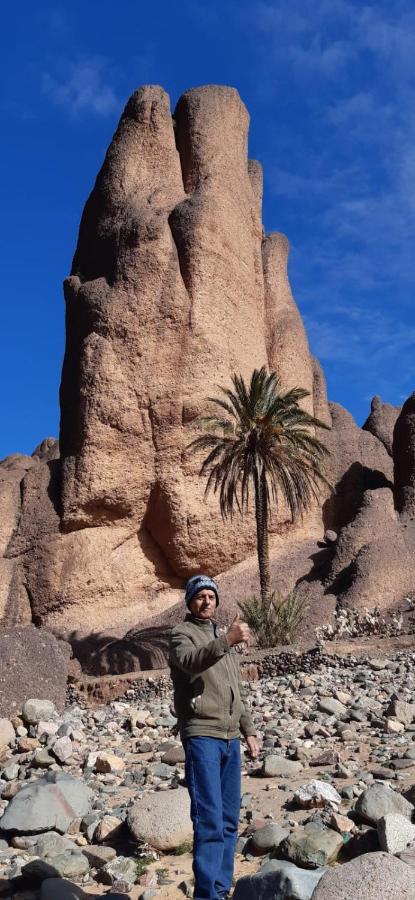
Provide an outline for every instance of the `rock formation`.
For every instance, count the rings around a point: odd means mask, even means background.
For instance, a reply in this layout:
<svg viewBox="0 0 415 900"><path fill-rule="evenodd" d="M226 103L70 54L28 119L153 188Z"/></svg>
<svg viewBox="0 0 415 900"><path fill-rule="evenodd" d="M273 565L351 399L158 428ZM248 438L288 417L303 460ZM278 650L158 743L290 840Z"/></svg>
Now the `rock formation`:
<svg viewBox="0 0 415 900"><path fill-rule="evenodd" d="M395 490L395 501L397 509L402 519L406 522L415 522L415 391L406 401L396 422L393 435L394 480Z"/></svg>
<svg viewBox="0 0 415 900"><path fill-rule="evenodd" d="M332 591L339 596L342 605L357 608L371 608L375 606L383 610L401 607L408 597L415 597L415 394L412 394L403 406L396 420L393 433L393 471L389 485L383 483L364 491L357 513L341 531L327 581L329 585L328 592Z"/></svg>
<svg viewBox="0 0 415 900"><path fill-rule="evenodd" d="M382 401L379 396L374 396L371 402L371 410L370 414L362 427L365 430L370 432L382 442L390 456L392 456L393 439L393 435L395 424L400 412L400 407L396 407L391 404Z"/></svg>
<svg viewBox="0 0 415 900"><path fill-rule="evenodd" d="M262 224L262 168L247 156L249 114L235 89L211 86L191 90L181 97L172 118L168 96L161 87L145 86L129 99L83 213L71 274L65 282L66 346L61 385L60 459L56 442L47 438L30 457L13 456L0 463L0 491L5 512L0 531L1 550L0 615L7 624L30 622L86 632L135 624L161 612L176 601L184 577L202 568L214 574L225 573L255 551L255 531L251 514L223 524L215 496L204 499L204 486L198 475L200 461L187 453L197 418L219 386L228 385L233 371L249 378L253 368L265 365L279 375L283 389L299 385L310 391L304 405L332 429L323 433L331 452L328 475L334 488L293 528L283 507L272 523L271 554L321 538L326 527L349 526L361 506L365 516L367 491L391 490L393 477L389 443L392 413L381 410L387 424L362 431L346 411L327 402L324 372L310 353L304 327L290 289L287 272L288 241L281 233L265 236ZM397 502L406 510L411 503L410 472L399 449L394 457L401 460L396 489ZM287 589L310 572L301 550L290 568ZM409 412L394 428L398 447L412 432ZM348 541L355 551L365 527L359 519L356 538ZM378 405L371 410L378 423Z"/></svg>

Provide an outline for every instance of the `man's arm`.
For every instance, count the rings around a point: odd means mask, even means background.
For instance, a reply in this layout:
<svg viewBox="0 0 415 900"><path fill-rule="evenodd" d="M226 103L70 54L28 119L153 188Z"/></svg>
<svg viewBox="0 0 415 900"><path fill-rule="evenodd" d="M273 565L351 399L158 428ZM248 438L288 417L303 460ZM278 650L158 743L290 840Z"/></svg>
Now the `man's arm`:
<svg viewBox="0 0 415 900"><path fill-rule="evenodd" d="M174 666L189 674L199 674L209 668L213 665L229 651L229 644L225 635L221 635L202 647L196 647L188 636L179 629L174 629L171 635L170 642L169 662L170 666Z"/></svg>
<svg viewBox="0 0 415 900"><path fill-rule="evenodd" d="M247 691L243 685L239 670L238 672L238 684L240 697L242 705L242 711L240 719L240 729L244 737L252 736L256 736L256 730L252 719L247 700Z"/></svg>

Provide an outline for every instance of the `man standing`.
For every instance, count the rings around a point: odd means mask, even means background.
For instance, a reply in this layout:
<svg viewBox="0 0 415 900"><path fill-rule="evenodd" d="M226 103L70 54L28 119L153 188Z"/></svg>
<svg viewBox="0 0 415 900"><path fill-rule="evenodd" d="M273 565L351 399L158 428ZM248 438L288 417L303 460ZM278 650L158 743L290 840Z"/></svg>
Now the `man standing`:
<svg viewBox="0 0 415 900"><path fill-rule="evenodd" d="M236 616L226 634L218 636L214 618L219 599L219 591L216 582L207 575L195 575L186 584L185 601L189 611L183 623L172 629L169 660L174 688L174 699L180 734L184 747L186 780L191 800L191 814L194 833L193 866L195 881L194 897L198 900L222 900L227 897L232 883L235 846L239 821L241 769L240 764L240 733L242 732L253 759L258 755L258 745L253 724L244 697L239 671L238 657L233 648L249 638L249 627Z"/></svg>

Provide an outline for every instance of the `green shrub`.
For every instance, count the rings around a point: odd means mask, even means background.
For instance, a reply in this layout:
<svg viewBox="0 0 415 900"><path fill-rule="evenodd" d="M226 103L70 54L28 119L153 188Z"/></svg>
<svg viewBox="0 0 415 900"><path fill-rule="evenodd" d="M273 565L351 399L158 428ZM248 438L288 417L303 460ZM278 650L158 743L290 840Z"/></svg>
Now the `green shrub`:
<svg viewBox="0 0 415 900"><path fill-rule="evenodd" d="M303 620L308 607L304 598L294 591L290 592L283 600L278 600L274 590L269 604L265 605L255 597L238 604L244 621L248 624L255 638L258 647L263 648L272 647L278 644L287 644L292 643L296 633Z"/></svg>
<svg viewBox="0 0 415 900"><path fill-rule="evenodd" d="M180 856L192 852L193 846L192 841L184 841L182 844L178 845L175 849L171 851L172 855L176 856Z"/></svg>
<svg viewBox="0 0 415 900"><path fill-rule="evenodd" d="M135 858L136 866L137 878L146 873L149 864L154 862L154 856L150 855L143 855Z"/></svg>

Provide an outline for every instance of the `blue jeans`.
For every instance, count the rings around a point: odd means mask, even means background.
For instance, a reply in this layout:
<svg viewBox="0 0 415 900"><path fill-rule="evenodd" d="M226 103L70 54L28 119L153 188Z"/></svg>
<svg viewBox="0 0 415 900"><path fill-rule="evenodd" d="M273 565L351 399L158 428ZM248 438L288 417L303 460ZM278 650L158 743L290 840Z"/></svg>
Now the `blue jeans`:
<svg viewBox="0 0 415 900"><path fill-rule="evenodd" d="M184 741L186 760L185 767L186 781L191 801L191 815L194 831L193 868L195 879L194 897L198 900L219 900L231 889L234 864L234 855L239 823L241 780L240 747L239 739L225 740L208 737L190 737Z"/></svg>

